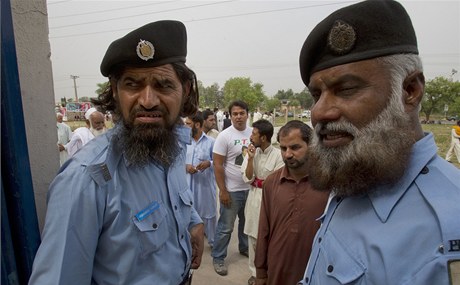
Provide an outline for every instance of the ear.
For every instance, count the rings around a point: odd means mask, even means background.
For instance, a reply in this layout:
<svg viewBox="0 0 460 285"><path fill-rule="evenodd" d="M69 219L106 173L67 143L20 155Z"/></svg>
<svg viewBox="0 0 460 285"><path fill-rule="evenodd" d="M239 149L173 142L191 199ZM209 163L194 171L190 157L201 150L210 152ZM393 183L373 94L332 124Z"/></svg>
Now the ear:
<svg viewBox="0 0 460 285"><path fill-rule="evenodd" d="M403 97L405 109L408 113L415 111L418 112L418 108L420 104L423 97L425 84L425 79L423 73L417 70L416 72L409 74L406 78L403 83L403 90L404 92Z"/></svg>
<svg viewBox="0 0 460 285"><path fill-rule="evenodd" d="M110 84L112 91L112 95L115 100L117 97L118 92L117 91L117 81L113 79L110 79Z"/></svg>

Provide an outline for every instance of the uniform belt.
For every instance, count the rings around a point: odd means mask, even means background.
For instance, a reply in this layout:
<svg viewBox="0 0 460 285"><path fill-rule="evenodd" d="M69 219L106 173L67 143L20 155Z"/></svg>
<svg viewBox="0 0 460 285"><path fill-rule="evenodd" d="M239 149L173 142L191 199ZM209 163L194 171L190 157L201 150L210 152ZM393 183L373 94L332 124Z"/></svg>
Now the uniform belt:
<svg viewBox="0 0 460 285"><path fill-rule="evenodd" d="M262 188L262 187L264 180L260 179L256 177L252 183L251 182L251 186L258 188Z"/></svg>

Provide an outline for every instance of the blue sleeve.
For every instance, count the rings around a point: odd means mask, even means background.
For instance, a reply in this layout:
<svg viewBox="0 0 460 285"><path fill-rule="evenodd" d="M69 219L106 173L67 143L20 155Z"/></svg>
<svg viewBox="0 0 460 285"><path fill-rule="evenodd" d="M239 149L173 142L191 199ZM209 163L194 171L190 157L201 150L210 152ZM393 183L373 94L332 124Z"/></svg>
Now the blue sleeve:
<svg viewBox="0 0 460 285"><path fill-rule="evenodd" d="M98 238L102 227L103 207L99 206L97 201L103 201L102 195L103 191L97 191L97 185L86 172L84 167L75 163L70 163L54 180L49 189L46 219L41 244L34 261L32 274L28 284L61 284L66 285L91 284L93 264L93 260L98 242Z"/></svg>

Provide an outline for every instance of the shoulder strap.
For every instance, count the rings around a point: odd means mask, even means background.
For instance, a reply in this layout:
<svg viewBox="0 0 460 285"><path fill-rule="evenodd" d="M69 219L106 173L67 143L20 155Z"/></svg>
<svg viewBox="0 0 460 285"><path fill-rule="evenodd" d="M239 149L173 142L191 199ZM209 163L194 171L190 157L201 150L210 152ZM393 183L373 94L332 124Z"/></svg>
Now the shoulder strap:
<svg viewBox="0 0 460 285"><path fill-rule="evenodd" d="M415 181L416 184L436 214L440 225L445 253L460 254L460 189L458 185L456 185L442 173L438 167L434 166L429 168L425 166Z"/></svg>
<svg viewBox="0 0 460 285"><path fill-rule="evenodd" d="M119 161L122 153L119 149L118 145L115 140L116 140L116 136L112 136L112 137L107 148L107 155L105 161L101 163L91 164L93 165L88 165L87 169L89 173L92 178L100 187L105 186L111 179L112 181L112 176Z"/></svg>

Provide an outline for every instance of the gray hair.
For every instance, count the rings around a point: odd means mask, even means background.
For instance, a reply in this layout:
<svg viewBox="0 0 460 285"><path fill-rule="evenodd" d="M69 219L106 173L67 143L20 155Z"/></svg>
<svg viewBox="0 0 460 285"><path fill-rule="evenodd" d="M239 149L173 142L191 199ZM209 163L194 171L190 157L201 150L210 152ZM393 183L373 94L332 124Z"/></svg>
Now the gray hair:
<svg viewBox="0 0 460 285"><path fill-rule="evenodd" d="M423 67L421 59L419 55L413 54L397 54L388 56L376 58L377 62L381 64L385 68L389 70L391 78L390 82L393 95L398 94L402 94L401 90L403 83L407 76L416 71L423 72ZM398 97L392 96L391 100L399 100L402 98ZM421 106L420 104L419 109L420 111ZM401 108L403 107L401 104Z"/></svg>

